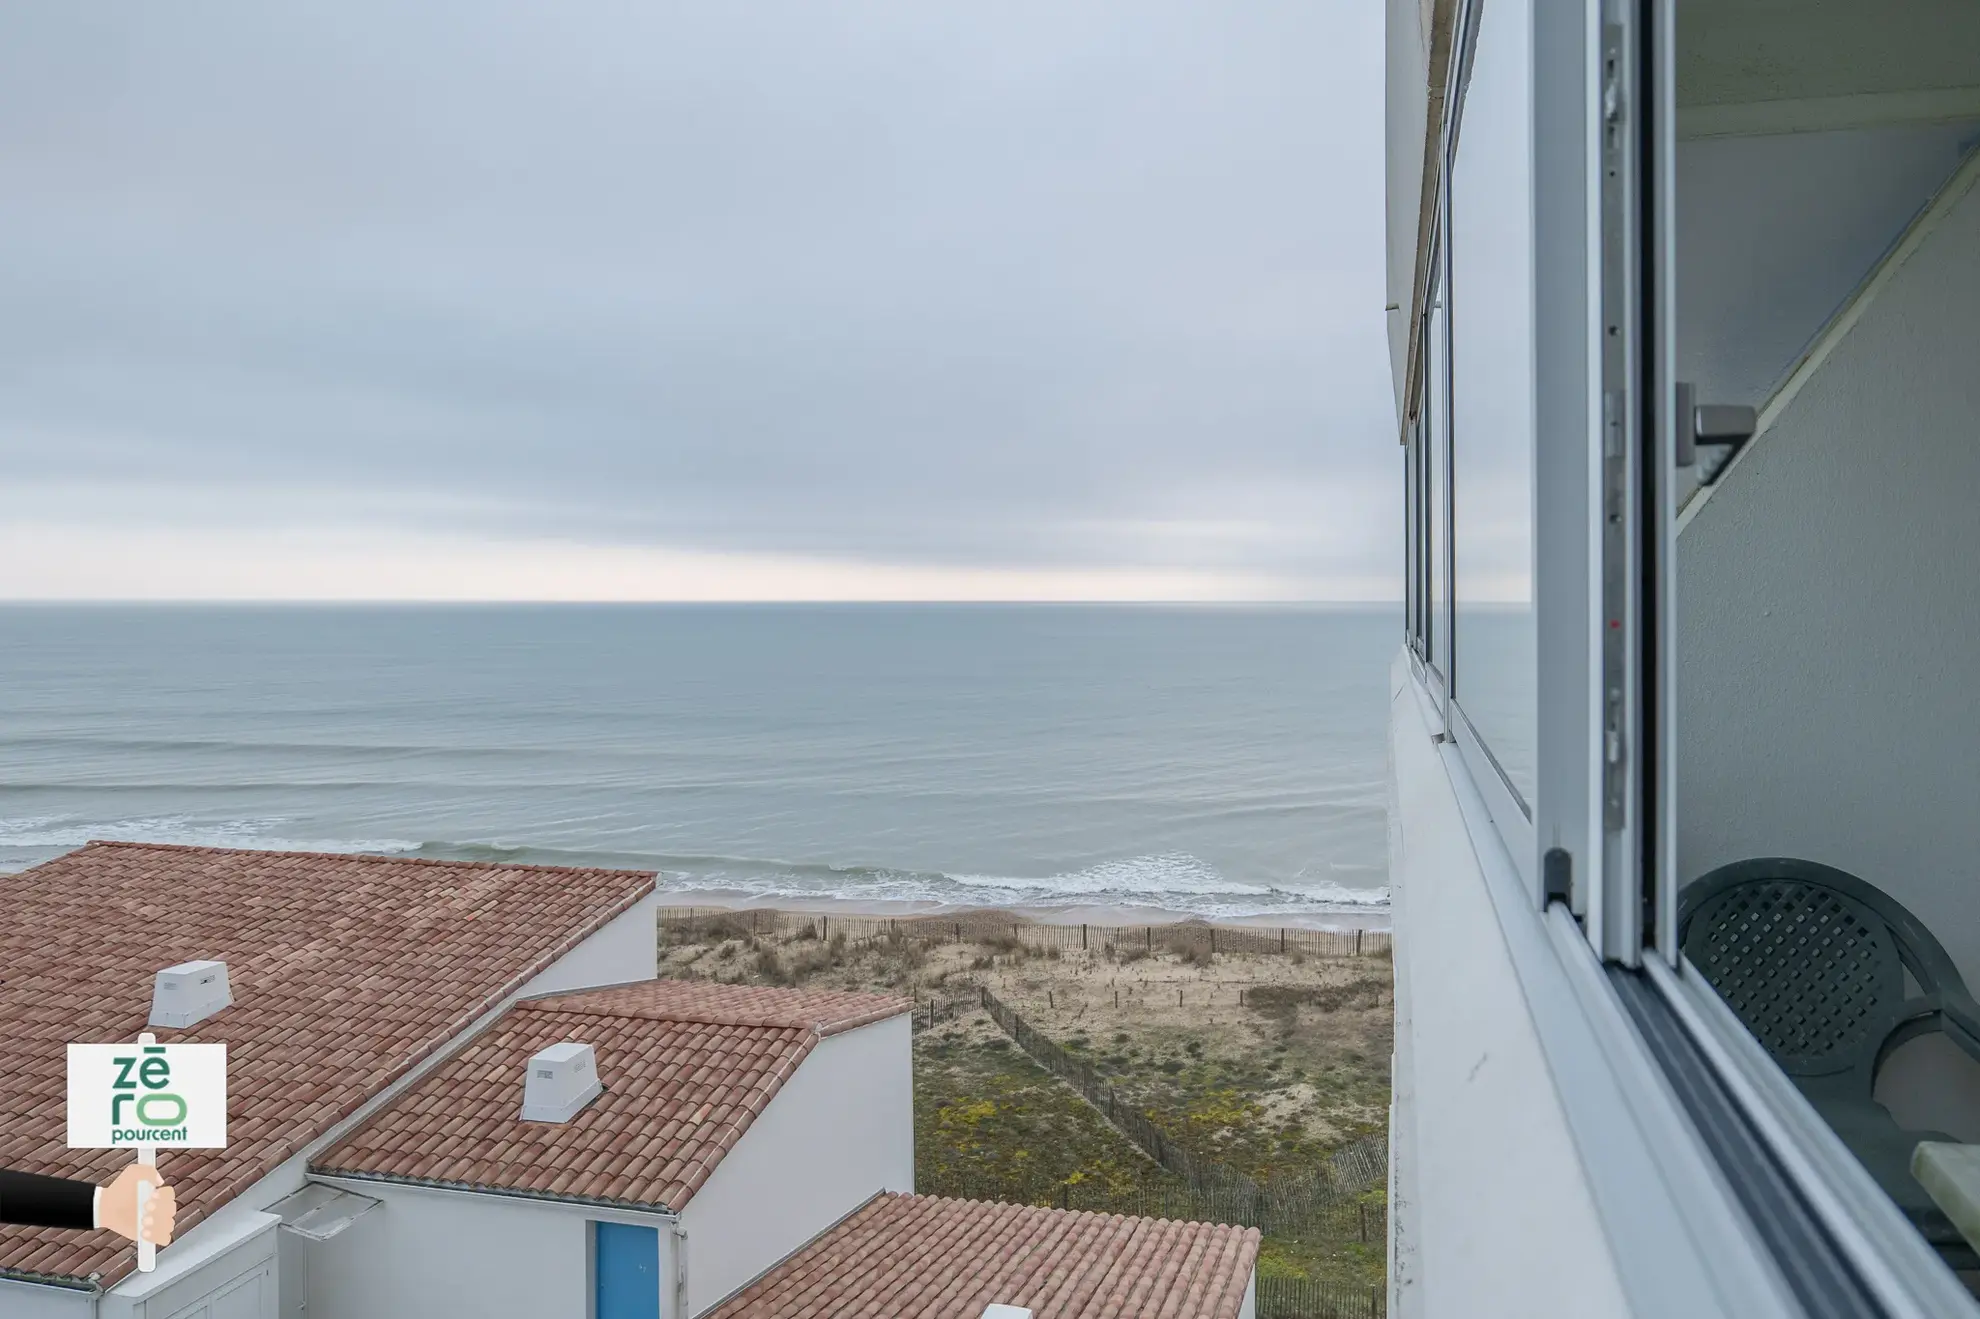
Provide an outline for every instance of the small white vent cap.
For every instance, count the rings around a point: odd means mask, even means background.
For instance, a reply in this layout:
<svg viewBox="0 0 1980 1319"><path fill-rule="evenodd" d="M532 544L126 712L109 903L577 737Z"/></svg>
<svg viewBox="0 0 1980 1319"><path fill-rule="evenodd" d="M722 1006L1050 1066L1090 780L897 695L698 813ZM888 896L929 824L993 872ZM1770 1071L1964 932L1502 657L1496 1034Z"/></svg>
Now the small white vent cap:
<svg viewBox="0 0 1980 1319"><path fill-rule="evenodd" d="M983 1312L981 1319L1033 1319L1033 1310L1026 1308L1002 1304L989 1304Z"/></svg>
<svg viewBox="0 0 1980 1319"><path fill-rule="evenodd" d="M210 1017L232 1004L226 963L216 960L195 960L166 968L156 973L153 1000L148 1022L151 1027L186 1028Z"/></svg>
<svg viewBox="0 0 1980 1319"><path fill-rule="evenodd" d="M576 1042L565 1042L544 1048L530 1058L526 1074L521 1120L560 1123L568 1121L603 1091L593 1046Z"/></svg>

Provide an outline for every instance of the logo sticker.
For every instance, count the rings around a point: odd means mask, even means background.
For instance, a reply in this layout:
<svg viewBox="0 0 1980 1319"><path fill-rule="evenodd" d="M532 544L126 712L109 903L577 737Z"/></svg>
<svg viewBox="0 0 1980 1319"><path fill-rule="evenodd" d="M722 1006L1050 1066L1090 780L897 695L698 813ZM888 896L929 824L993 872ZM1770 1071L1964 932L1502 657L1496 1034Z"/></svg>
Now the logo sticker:
<svg viewBox="0 0 1980 1319"><path fill-rule="evenodd" d="M67 1145L72 1148L221 1148L226 1144L226 1045L222 1043L69 1044L67 1048Z"/></svg>

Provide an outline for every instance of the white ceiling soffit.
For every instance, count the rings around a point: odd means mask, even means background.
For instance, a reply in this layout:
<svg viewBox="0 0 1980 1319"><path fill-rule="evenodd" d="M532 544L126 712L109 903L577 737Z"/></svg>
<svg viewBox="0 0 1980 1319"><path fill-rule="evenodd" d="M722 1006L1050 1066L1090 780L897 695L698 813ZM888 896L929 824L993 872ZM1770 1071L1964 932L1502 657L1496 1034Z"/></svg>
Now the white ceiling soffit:
<svg viewBox="0 0 1980 1319"><path fill-rule="evenodd" d="M1969 0L1686 0L1679 6L1677 91L1680 135L1690 137L1816 131L1980 117L1980 3Z"/></svg>

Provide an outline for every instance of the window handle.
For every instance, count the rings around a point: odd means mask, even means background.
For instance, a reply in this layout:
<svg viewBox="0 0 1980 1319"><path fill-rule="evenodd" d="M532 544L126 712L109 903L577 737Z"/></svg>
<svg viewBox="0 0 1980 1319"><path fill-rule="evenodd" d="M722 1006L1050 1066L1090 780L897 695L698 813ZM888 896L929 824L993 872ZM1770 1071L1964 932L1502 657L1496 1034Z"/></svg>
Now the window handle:
<svg viewBox="0 0 1980 1319"><path fill-rule="evenodd" d="M1680 381L1677 385L1678 420L1675 459L1677 467L1689 467L1697 464L1697 446L1727 447L1726 454L1698 478L1701 485L1713 485L1757 430L1757 413L1753 407L1742 405L1696 403L1694 385Z"/></svg>

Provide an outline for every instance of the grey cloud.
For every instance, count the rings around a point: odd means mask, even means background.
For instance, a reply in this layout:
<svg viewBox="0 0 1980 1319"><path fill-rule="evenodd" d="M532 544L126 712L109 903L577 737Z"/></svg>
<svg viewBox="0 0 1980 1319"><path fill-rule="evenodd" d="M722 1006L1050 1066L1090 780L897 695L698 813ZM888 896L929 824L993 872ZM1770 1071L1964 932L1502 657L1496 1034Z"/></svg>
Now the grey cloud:
<svg viewBox="0 0 1980 1319"><path fill-rule="evenodd" d="M1388 410L1380 311L1379 9L1356 4L1143 2L1117 5L900 3L13 6L0 22L0 163L13 204L0 214L0 463L30 483L235 489L281 516L281 491L341 492L352 515L677 545L950 564L1187 565L1266 570L1315 583L1390 570L1399 475Z"/></svg>

